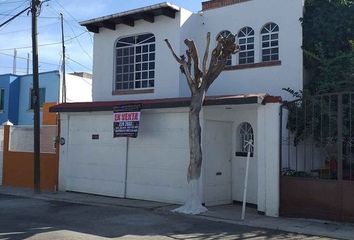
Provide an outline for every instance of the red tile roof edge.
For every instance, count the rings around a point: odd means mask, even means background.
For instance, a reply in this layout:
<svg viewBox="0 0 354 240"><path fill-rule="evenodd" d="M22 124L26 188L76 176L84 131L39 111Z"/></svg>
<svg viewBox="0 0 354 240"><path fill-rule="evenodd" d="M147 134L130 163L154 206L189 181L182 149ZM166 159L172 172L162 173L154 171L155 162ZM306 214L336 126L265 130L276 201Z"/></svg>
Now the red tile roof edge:
<svg viewBox="0 0 354 240"><path fill-rule="evenodd" d="M182 107L188 107L190 103L190 97L183 97L179 98L172 98L154 99L132 100L110 101L88 102L63 103L54 106L50 108L50 112L81 112L104 111L111 111L114 107L119 106L125 105L140 104L143 109L171 108ZM251 104L260 103L259 100L260 100L262 104L273 103L281 103L282 101L281 97L273 96L266 94L246 94L242 95L214 96L207 96L204 102L204 106L219 105L228 105Z"/></svg>

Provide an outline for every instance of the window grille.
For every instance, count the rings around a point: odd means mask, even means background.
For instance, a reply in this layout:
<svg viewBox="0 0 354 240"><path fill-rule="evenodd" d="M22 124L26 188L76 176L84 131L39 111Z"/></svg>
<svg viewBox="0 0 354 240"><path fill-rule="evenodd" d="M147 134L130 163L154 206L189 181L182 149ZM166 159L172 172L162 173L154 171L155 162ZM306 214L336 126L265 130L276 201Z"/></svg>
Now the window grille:
<svg viewBox="0 0 354 240"><path fill-rule="evenodd" d="M119 39L116 45L116 63L115 90L124 90L145 89L154 88L155 82L155 52L156 48L155 43L155 36L152 34L143 34Z"/></svg>
<svg viewBox="0 0 354 240"><path fill-rule="evenodd" d="M274 61L279 60L279 27L277 24L273 23L268 23L263 27L261 31L262 47L262 62Z"/></svg>
<svg viewBox="0 0 354 240"><path fill-rule="evenodd" d="M239 64L249 64L254 63L254 57L255 53L254 48L254 31L252 28L248 27L244 27L239 31L238 36L238 40L240 49L239 56Z"/></svg>
<svg viewBox="0 0 354 240"><path fill-rule="evenodd" d="M250 140L254 145L254 135L252 126L249 123L245 122L240 125L239 132L240 146L239 144L240 150L240 152L248 152L248 144L247 144ZM250 148L250 152L252 153L254 152L254 148L252 145Z"/></svg>

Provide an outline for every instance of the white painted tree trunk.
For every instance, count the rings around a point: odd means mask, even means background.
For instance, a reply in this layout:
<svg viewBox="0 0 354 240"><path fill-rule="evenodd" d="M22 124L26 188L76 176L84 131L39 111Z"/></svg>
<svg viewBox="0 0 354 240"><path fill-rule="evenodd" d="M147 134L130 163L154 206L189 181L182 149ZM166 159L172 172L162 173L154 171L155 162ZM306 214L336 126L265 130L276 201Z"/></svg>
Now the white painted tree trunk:
<svg viewBox="0 0 354 240"><path fill-rule="evenodd" d="M204 88L202 90L192 96L189 114L189 133L190 155L190 163L188 169L187 178L188 182L187 191L187 197L185 203L182 207L175 209L174 212L189 214L198 214L208 211L202 204L200 193L200 181L202 161L201 137L200 114L205 95Z"/></svg>
<svg viewBox="0 0 354 240"><path fill-rule="evenodd" d="M231 34L227 37L222 37L218 38L218 43L212 52L208 68L207 65L209 55L210 39L210 32L207 33L207 42L201 70L199 64L199 58L197 49L193 40L187 39L184 42L188 48L185 55L178 57L168 40L165 39L167 45L176 61L180 64L180 68L182 72L187 78L187 82L191 91L191 101L189 115L189 133L190 155L190 163L188 169L187 179L188 183L188 196L185 205L173 211L177 212L191 214L199 214L208 210L202 205L199 188L199 182L201 173L202 159L201 138L200 113L204 101L205 95L208 89L214 81L221 73L226 65L228 58L239 51L239 48L235 42L236 38Z"/></svg>
<svg viewBox="0 0 354 240"><path fill-rule="evenodd" d="M192 179L188 184L187 191L187 197L186 201L184 205L172 211L175 212L186 214L191 214L195 215L203 213L207 211L207 207L206 209L201 203L200 190L200 184L199 179Z"/></svg>

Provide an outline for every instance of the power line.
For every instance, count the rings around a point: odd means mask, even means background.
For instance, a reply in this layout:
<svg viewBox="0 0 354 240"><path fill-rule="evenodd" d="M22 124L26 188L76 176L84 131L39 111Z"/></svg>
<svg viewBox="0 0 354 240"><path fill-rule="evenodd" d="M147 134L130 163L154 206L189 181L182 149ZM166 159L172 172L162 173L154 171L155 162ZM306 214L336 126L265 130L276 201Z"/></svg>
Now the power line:
<svg viewBox="0 0 354 240"><path fill-rule="evenodd" d="M80 39L76 39L77 42L82 51L88 56L90 60L94 59L92 57L85 49L82 45L80 41L78 40ZM67 24L74 35L76 34L73 28L69 22L64 18L65 23ZM53 6L48 5L52 10L58 14L60 14L57 10L52 7ZM64 10L64 11L68 13L69 16L72 16L65 8L60 5L58 6L61 6ZM76 20L73 16L72 18L76 21ZM90 36L91 38L91 35Z"/></svg>
<svg viewBox="0 0 354 240"><path fill-rule="evenodd" d="M86 29L79 24L79 20L78 20L67 10L66 9L59 1L55 0L55 3L61 7L69 16L70 17L72 18L74 22L78 24L78 28L83 29L85 29L86 32L88 33L91 40L93 42L92 36L90 32L86 30ZM67 19L66 21L68 21Z"/></svg>
<svg viewBox="0 0 354 240"><path fill-rule="evenodd" d="M87 68L86 69L91 71L92 69L86 66L85 66L78 62L68 57L67 58L68 60L73 62L79 65L80 66L85 67L83 68Z"/></svg>
<svg viewBox="0 0 354 240"><path fill-rule="evenodd" d="M8 34L10 34L20 32L31 31L31 28L28 28L24 29L20 29L15 31L1 32L1 35ZM46 27L58 24L58 22L54 23L48 24L47 25L39 26L39 28L46 28Z"/></svg>
<svg viewBox="0 0 354 240"><path fill-rule="evenodd" d="M23 1L25 2L21 2L23 3L19 5L13 9L8 11L9 14L13 14L17 9L21 8L24 4L25 3L28 1ZM0 19L0 21L4 19L5 18L7 17L4 15L8 15L6 14L0 14L4 16L4 17ZM17 14L13 15L12 16L12 17L16 17L19 15Z"/></svg>
<svg viewBox="0 0 354 240"><path fill-rule="evenodd" d="M1 27L5 25L16 18L17 17L26 11L30 9L30 7L27 7L27 8L23 10L17 14L6 21L4 23L0 24L0 28Z"/></svg>
<svg viewBox="0 0 354 240"><path fill-rule="evenodd" d="M43 17L39 17L37 18L48 19L61 19L58 17L53 17L45 16L41 16ZM12 14L6 14L0 13L0 16L15 16ZM19 16L22 17L28 18L31 16Z"/></svg>
<svg viewBox="0 0 354 240"><path fill-rule="evenodd" d="M15 49L13 48L18 49L25 49L32 48L32 46L26 46L22 47L16 47L4 49L0 49L0 51L7 51ZM41 44L37 46L43 47L55 45L62 44L62 42L55 42L53 43ZM68 42L83 35L84 34L86 33L84 32L82 32L82 33L78 35L71 38L65 40L64 42Z"/></svg>
<svg viewBox="0 0 354 240"><path fill-rule="evenodd" d="M57 64L51 63L40 61L39 63L45 64L48 65L52 65L57 66ZM14 55L10 54L2 53L0 52L1 55L9 56L10 57L14 57ZM16 58L21 59L28 60L28 58L22 57L17 56ZM30 61L32 61L31 59Z"/></svg>
<svg viewBox="0 0 354 240"><path fill-rule="evenodd" d="M23 3L27 1L7 1L5 2L0 2L0 5L5 5L17 3Z"/></svg>

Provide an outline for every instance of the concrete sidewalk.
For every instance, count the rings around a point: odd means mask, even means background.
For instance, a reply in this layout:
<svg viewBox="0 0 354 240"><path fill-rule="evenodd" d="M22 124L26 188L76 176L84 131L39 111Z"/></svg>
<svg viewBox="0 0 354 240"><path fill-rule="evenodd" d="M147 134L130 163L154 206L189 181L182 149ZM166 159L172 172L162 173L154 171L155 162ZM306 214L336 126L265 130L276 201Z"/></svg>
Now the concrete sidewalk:
<svg viewBox="0 0 354 240"><path fill-rule="evenodd" d="M246 221L240 221L241 211L241 206L237 205L224 205L226 206L208 207L209 212L199 215L189 217L205 219L220 222L231 223L240 225L277 230L319 236L329 237L337 239L354 239L354 224L348 224L315 220L307 219L275 218L258 215L256 209L248 208L246 212ZM137 200L108 197L79 193L66 192L48 193L34 194L33 190L3 187L0 186L0 194L14 195L22 197L27 197L44 200L57 201L75 203L97 206L116 206L133 208L137 208L164 213L174 214L170 210L175 209L177 205L148 201Z"/></svg>

